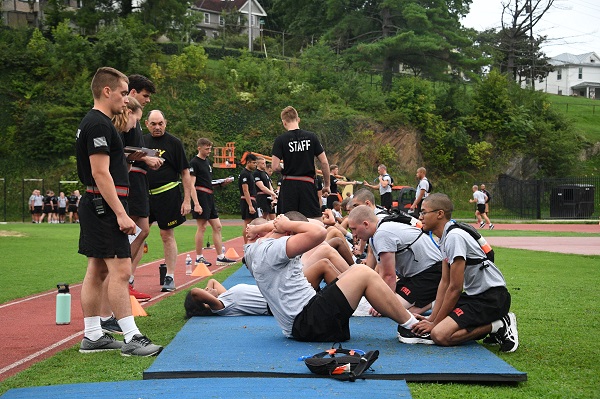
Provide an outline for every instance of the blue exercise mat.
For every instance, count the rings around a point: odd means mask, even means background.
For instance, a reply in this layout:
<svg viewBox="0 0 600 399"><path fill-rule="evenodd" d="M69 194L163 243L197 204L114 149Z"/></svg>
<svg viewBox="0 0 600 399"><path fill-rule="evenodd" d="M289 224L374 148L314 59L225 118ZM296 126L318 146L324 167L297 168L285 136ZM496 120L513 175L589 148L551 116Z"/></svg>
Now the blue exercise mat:
<svg viewBox="0 0 600 399"><path fill-rule="evenodd" d="M267 316L252 316L232 317L210 316L191 318L167 347L161 353L151 367L144 372L144 379L195 377L233 377L246 376L275 377L316 377L299 358L312 355L330 348L333 343L307 343L285 338L273 317ZM373 371L367 371L362 375L368 379L404 379L408 381L504 382L526 381L528 375L517 370L480 345L474 342L462 346L449 348L432 345L409 345L398 342L396 335L396 324L388 318L354 317L351 321L351 340L342 344L344 348L367 351L376 349L380 351L379 359L372 366Z"/></svg>
<svg viewBox="0 0 600 399"><path fill-rule="evenodd" d="M398 398L411 399L411 394L405 381L371 381L359 380L353 383L336 381L328 378L308 380L302 379L228 378L207 378L193 379L176 379L141 381L128 381L61 385L12 389L3 394L1 399L46 399L50 398L71 399L104 399L108 398L129 399L156 399L171 398L186 399L209 398L232 399L251 399L258 398L269 399L292 398L330 398L334 397L351 398L368 393L369 398L379 399Z"/></svg>

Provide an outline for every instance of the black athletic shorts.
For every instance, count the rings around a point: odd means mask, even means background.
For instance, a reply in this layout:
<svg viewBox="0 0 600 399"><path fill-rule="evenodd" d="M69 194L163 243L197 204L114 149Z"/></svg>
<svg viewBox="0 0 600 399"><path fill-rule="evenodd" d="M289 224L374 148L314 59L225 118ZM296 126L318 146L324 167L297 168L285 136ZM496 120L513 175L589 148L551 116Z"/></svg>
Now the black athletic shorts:
<svg viewBox="0 0 600 399"><path fill-rule="evenodd" d="M390 191L389 193L385 193L380 195L381 199L381 206L389 210L392 208L392 194Z"/></svg>
<svg viewBox="0 0 600 399"><path fill-rule="evenodd" d="M79 209L80 228L79 253L89 257L102 259L105 258L130 258L130 244L128 239L128 235L120 231L116 216L113 211L104 200L104 206L105 214L101 216L97 216L92 200L95 194L85 193L81 199ZM126 210L127 210L127 200L123 197L118 197Z"/></svg>
<svg viewBox="0 0 600 399"><path fill-rule="evenodd" d="M65 215L66 213L66 206L65 208L61 207L59 207L58 210L58 214L61 215Z"/></svg>
<svg viewBox="0 0 600 399"><path fill-rule="evenodd" d="M256 199L257 205L263 212L263 214L273 214L275 213L273 207L272 209L271 203L272 199L270 195L266 194L257 194Z"/></svg>
<svg viewBox="0 0 600 399"><path fill-rule="evenodd" d="M442 273L442 263L441 261L420 273L411 277L402 277L397 281L396 288L396 293L397 293L408 302L419 308L426 306L435 300Z"/></svg>
<svg viewBox="0 0 600 399"><path fill-rule="evenodd" d="M283 214L289 211L298 211L308 218L322 217L321 207L321 203L317 193L316 187L313 183L294 180L284 180L281 185L280 194L278 198L278 205L277 214Z"/></svg>
<svg viewBox="0 0 600 399"><path fill-rule="evenodd" d="M153 194L149 196L150 211L149 218L149 223L151 224L156 221L161 230L166 230L174 228L184 223L186 220L185 216L181 215L182 197L179 185L173 188L159 194Z"/></svg>
<svg viewBox="0 0 600 399"><path fill-rule="evenodd" d="M463 292L458 299L456 307L449 315L459 326L461 329L465 328L470 331L477 327L489 324L494 321L500 319L509 312L511 303L511 296L505 286L493 287L482 293L477 295L469 296Z"/></svg>
<svg viewBox="0 0 600 399"><path fill-rule="evenodd" d="M258 207L256 201L257 200L251 200L253 206L255 210L254 214L250 213L248 205L245 199L240 199L240 203L241 217L244 220L250 219L254 219L258 217Z"/></svg>
<svg viewBox="0 0 600 399"><path fill-rule="evenodd" d="M206 219L204 220L216 219L218 218L218 214L215 203L213 194L209 194L202 191L196 190L197 195L199 203L202 208L202 213L200 214L194 211L192 205L192 215L193 219Z"/></svg>
<svg viewBox="0 0 600 399"><path fill-rule="evenodd" d="M129 205L129 215L145 218L149 216L150 209L149 206L149 200L148 183L146 177L146 175L140 172L129 172L129 178L130 184L128 201Z"/></svg>
<svg viewBox="0 0 600 399"><path fill-rule="evenodd" d="M41 206L34 206L34 210L33 213L36 214L42 214L42 211L43 207Z"/></svg>
<svg viewBox="0 0 600 399"><path fill-rule="evenodd" d="M479 204L478 202L477 207L477 212L478 210L480 214L482 214L486 213L485 210L485 204Z"/></svg>
<svg viewBox="0 0 600 399"><path fill-rule="evenodd" d="M44 205L43 208L43 213L45 214L49 214L54 213L54 210L51 205Z"/></svg>
<svg viewBox="0 0 600 399"><path fill-rule="evenodd" d="M71 212L76 213L77 211L77 205L70 204L69 206L68 204L68 212Z"/></svg>
<svg viewBox="0 0 600 399"><path fill-rule="evenodd" d="M295 318L292 330L292 335L296 340L312 342L340 342L350 340L349 320L354 311L337 285L337 278L334 281L318 292Z"/></svg>
<svg viewBox="0 0 600 399"><path fill-rule="evenodd" d="M334 193L329 195L328 194L326 208L329 209L333 209L333 202L338 201L340 201L341 202L339 198L338 193Z"/></svg>

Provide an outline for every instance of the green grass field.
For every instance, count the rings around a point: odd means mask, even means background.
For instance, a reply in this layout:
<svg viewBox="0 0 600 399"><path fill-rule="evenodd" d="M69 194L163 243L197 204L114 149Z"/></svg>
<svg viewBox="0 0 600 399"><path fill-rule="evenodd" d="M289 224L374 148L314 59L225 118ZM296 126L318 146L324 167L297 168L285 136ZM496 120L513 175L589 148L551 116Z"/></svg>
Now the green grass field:
<svg viewBox="0 0 600 399"><path fill-rule="evenodd" d="M560 96L549 94L548 97L552 105L552 107L572 121L577 132L582 134L593 143L600 142L600 101L581 97Z"/></svg>
<svg viewBox="0 0 600 399"><path fill-rule="evenodd" d="M528 373L528 381L514 386L500 385L409 383L413 398L595 398L600 398L600 346L594 337L600 325L600 317L597 288L600 284L600 256L569 255L501 248L495 248L497 262L504 274L513 299L512 310L517 314L521 347L514 353L497 355L517 369ZM16 224L0 226L0 230L24 233L25 237L0 237L0 268L3 276L11 276L0 281L1 302L7 301L5 291L12 288L14 271L27 268L31 287L36 284L38 292L53 289L54 279L70 273L73 279L83 275L85 266L83 256L75 254L78 228L58 225L39 226ZM122 358L117 352L81 356L76 345L0 383L0 395L10 388L74 383L141 379L143 371L153 362L154 358ZM150 316L136 319L141 329L155 341L164 345L169 343L185 323L183 305L185 292L181 291L146 309ZM180 251L190 250L193 246L193 226L181 226L176 233ZM240 227L224 227L224 236L230 238L240 233ZM158 233L152 232L149 241L150 248L160 248ZM221 282L237 269L233 267L214 276ZM196 345L205 345L210 351L210 337L200 337ZM512 231L510 236L532 235L535 233ZM508 232L492 231L489 235L508 235ZM391 328L390 334L395 336L395 329ZM417 359L398 359L409 362ZM148 261L155 254L150 251ZM44 280L52 282L44 285Z"/></svg>

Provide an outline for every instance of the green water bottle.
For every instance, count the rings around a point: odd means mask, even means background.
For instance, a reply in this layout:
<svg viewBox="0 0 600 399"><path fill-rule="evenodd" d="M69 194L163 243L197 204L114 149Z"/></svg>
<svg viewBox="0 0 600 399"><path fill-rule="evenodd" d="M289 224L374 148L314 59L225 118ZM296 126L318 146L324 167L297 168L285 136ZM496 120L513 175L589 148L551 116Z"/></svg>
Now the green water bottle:
<svg viewBox="0 0 600 399"><path fill-rule="evenodd" d="M64 283L57 283L58 293L56 299L56 324L59 325L70 324L71 318L71 295L69 291L69 285Z"/></svg>

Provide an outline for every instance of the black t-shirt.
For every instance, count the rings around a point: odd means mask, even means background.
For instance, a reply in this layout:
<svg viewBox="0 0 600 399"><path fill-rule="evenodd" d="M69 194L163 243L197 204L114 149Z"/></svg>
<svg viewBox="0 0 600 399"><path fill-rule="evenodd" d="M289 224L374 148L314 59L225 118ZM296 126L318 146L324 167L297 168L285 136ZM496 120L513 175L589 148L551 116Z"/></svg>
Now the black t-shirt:
<svg viewBox="0 0 600 399"><path fill-rule="evenodd" d="M123 146L144 147L143 138L143 132L139 120L135 127L130 130L129 132L125 133L121 133L121 137L123 141ZM137 161L133 163L133 166L141 168L147 170L148 168L147 164L142 161Z"/></svg>
<svg viewBox="0 0 600 399"><path fill-rule="evenodd" d="M278 136L275 140L272 151L272 154L284 162L284 168L281 174L292 176L304 176L315 177L315 171L314 158L324 152L323 148L319 140L315 134L301 129L291 130Z"/></svg>
<svg viewBox="0 0 600 399"><path fill-rule="evenodd" d="M261 181L266 188L271 189L272 189L272 184L269 175L264 171L257 169L256 169L253 174L255 184ZM257 187L256 189L257 193L262 191Z"/></svg>
<svg viewBox="0 0 600 399"><path fill-rule="evenodd" d="M330 179L330 193L332 194L336 194L338 193L338 189L337 184L338 180L335 176L331 175Z"/></svg>
<svg viewBox="0 0 600 399"><path fill-rule="evenodd" d="M115 186L129 187L129 183L127 166L121 138L109 117L100 111L92 109L86 115L81 122L76 137L76 152L78 176L82 183L89 186L94 185L89 157L91 155L101 153L108 154L110 158L109 171L113 179Z"/></svg>
<svg viewBox="0 0 600 399"><path fill-rule="evenodd" d="M77 196L73 194L68 197L68 201L70 205L76 205L78 201L78 196Z"/></svg>
<svg viewBox="0 0 600 399"><path fill-rule="evenodd" d="M43 196L43 200L42 200L44 205L48 205L48 206L52 205L52 196L48 195L44 195L46 196Z"/></svg>
<svg viewBox="0 0 600 399"><path fill-rule="evenodd" d="M194 156L189 162L191 175L195 176L196 180L195 185L210 189L212 189L212 167L208 158L204 159L199 158L198 156Z"/></svg>
<svg viewBox="0 0 600 399"><path fill-rule="evenodd" d="M182 171L189 168L189 164L187 160L183 145L179 139L167 132L162 136L158 137L154 137L150 134L143 135L144 147L158 151L158 155L164 159L163 165L157 170L148 169L147 177L150 189L155 189L169 183L178 181Z"/></svg>
<svg viewBox="0 0 600 399"><path fill-rule="evenodd" d="M241 172L239 176L238 183L239 190L242 197L244 196L244 191L243 193L242 185L247 184L249 193L251 197L256 197L256 188L254 178L252 172L245 168Z"/></svg>

